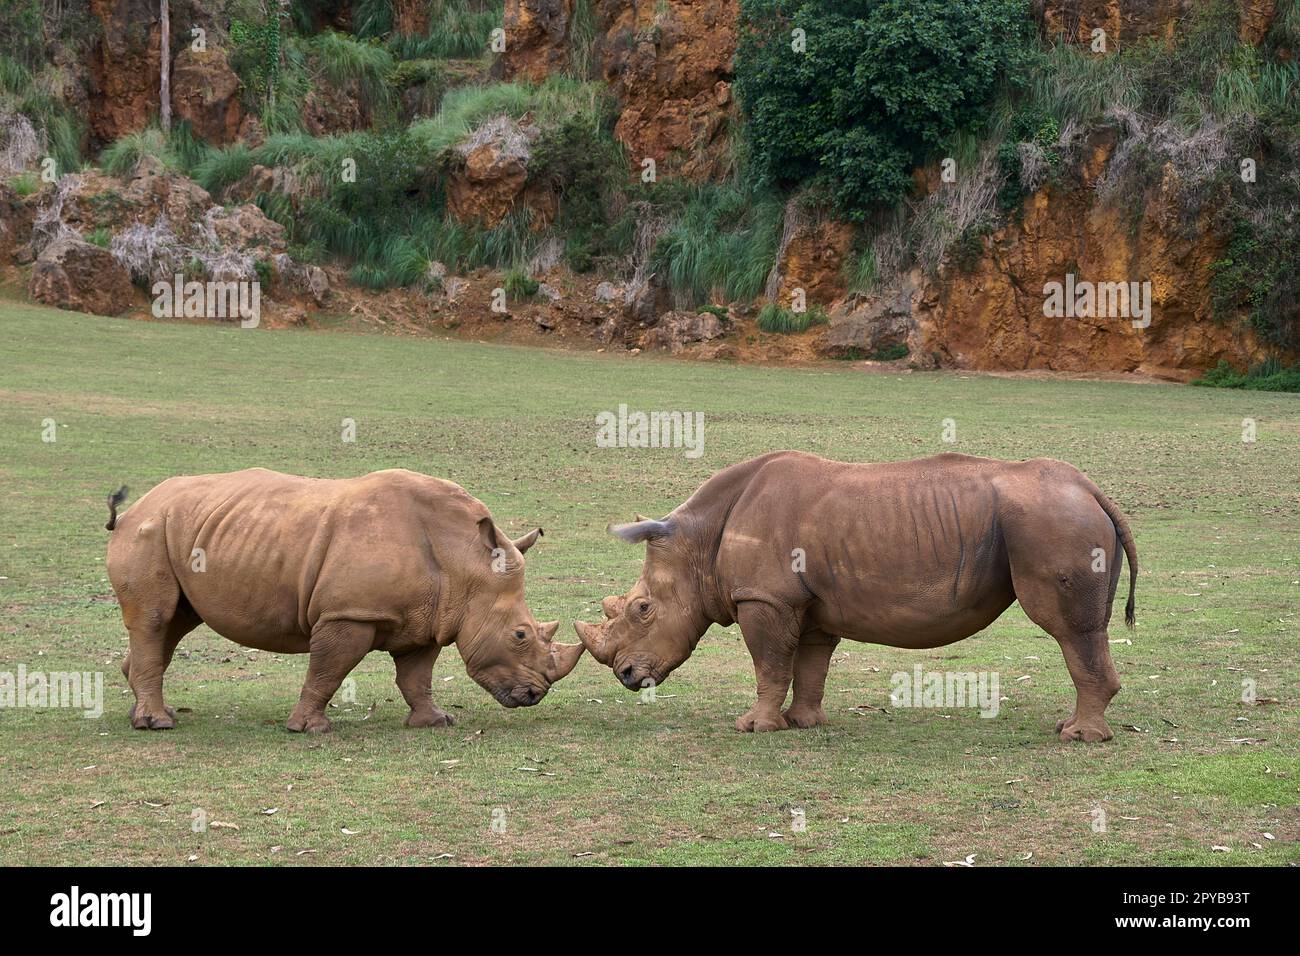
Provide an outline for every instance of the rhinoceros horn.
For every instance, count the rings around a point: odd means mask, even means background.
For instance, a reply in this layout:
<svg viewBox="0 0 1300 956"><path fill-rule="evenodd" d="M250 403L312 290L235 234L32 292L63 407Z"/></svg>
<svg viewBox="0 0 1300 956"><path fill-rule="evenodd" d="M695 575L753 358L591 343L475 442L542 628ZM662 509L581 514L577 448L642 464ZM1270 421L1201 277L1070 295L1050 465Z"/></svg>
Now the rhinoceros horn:
<svg viewBox="0 0 1300 956"><path fill-rule="evenodd" d="M608 652L605 632L603 628L594 626L582 621L574 621L574 627L582 643L597 661L603 665L610 666L613 654Z"/></svg>
<svg viewBox="0 0 1300 956"><path fill-rule="evenodd" d="M550 657L546 677L551 683L555 683L567 676L575 667L585 648L583 644L552 644L550 650ZM558 622L554 622L553 628L558 626Z"/></svg>

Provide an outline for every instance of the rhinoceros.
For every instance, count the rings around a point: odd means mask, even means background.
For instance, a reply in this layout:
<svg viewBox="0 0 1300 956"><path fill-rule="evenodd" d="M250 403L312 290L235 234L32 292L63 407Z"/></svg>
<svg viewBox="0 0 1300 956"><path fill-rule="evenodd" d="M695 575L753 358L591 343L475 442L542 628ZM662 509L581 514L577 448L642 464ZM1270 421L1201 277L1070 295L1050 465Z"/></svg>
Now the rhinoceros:
<svg viewBox="0 0 1300 956"><path fill-rule="evenodd" d="M372 650L387 651L395 661L397 685L410 708L407 727L444 727L455 721L431 700L432 669L442 647L455 643L470 676L505 707L534 705L575 666L584 648L552 642L559 622L538 623L524 600L524 554L543 533L540 527L513 542L499 530L487 508L455 483L404 470L386 470L347 480L304 478L258 468L229 473L168 478L118 518L125 488L110 496L108 571L129 635L129 651L122 668L136 699L130 719L136 729L169 729L175 725L175 711L163 703L162 679L179 641L201 623L240 645L277 653L310 653L306 683L286 725L290 731L327 732L331 725L323 710L350 671Z"/></svg>
<svg viewBox="0 0 1300 956"><path fill-rule="evenodd" d="M630 689L658 684L687 659L710 625L738 622L756 670L757 702L735 724L741 732L813 727L827 721L822 702L829 661L840 638L918 650L948 645L983 630L1017 600L1030 619L1058 641L1077 692L1075 711L1055 726L1062 740L1103 741L1112 737L1103 713L1120 686L1110 655L1107 629L1125 552L1130 568L1126 623L1132 627L1138 554L1124 514L1082 471L1052 458L1013 462L954 454L889 464L847 464L786 450L764 455L719 471L673 512L658 520L644 518L608 529L627 542L647 542L642 576L628 594L604 598L602 624L573 622L582 643ZM792 704L781 711L793 680Z"/></svg>

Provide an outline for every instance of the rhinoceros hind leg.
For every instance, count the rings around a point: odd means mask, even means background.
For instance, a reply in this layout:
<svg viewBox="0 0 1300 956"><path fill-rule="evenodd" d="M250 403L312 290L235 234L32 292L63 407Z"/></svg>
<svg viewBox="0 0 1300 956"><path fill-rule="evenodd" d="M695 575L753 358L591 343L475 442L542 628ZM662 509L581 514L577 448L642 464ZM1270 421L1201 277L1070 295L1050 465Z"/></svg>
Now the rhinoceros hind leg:
<svg viewBox="0 0 1300 956"><path fill-rule="evenodd" d="M748 712L737 719L735 726L740 732L761 732L786 729L791 726L781 711L790 687L799 640L798 617L789 606L747 596L737 604L737 619L754 663L757 683L757 701Z"/></svg>
<svg viewBox="0 0 1300 956"><path fill-rule="evenodd" d="M808 728L825 724L828 718L822 706L826 678L831 657L840 638L813 630L802 635L794 660L793 695L790 707L783 714L789 726L795 728Z"/></svg>
<svg viewBox="0 0 1300 956"><path fill-rule="evenodd" d="M1108 635L1104 629L1093 633L1058 639L1077 692L1076 708L1071 716L1058 724L1056 729L1062 741L1102 742L1112 739L1113 734L1104 717L1104 712L1110 701L1120 691L1120 683L1110 656Z"/></svg>
<svg viewBox="0 0 1300 956"><path fill-rule="evenodd" d="M128 716L134 729L159 730L174 729L176 722L176 711L165 704L162 694L163 676L181 639L202 622L182 595L169 618L160 627L138 622L129 627L130 647L122 668L136 698ZM156 622L161 614L131 614L134 621Z"/></svg>
<svg viewBox="0 0 1300 956"><path fill-rule="evenodd" d="M451 727L455 722L454 717L441 709L432 701L431 692L432 669L440 651L439 645L434 643L402 654L393 654L396 671L396 682L411 710L404 722L406 727Z"/></svg>
<svg viewBox="0 0 1300 956"><path fill-rule="evenodd" d="M286 724L288 730L295 732L325 733L330 731L331 723L323 710L347 676L373 647L375 628L374 623L343 620L331 620L318 623L311 635L308 673L299 700Z"/></svg>

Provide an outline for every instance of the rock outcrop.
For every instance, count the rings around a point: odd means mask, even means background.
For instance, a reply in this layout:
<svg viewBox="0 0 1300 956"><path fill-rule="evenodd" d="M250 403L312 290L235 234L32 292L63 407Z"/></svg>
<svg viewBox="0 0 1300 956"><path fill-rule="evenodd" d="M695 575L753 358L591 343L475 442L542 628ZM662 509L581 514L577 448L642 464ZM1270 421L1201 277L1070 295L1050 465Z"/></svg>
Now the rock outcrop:
<svg viewBox="0 0 1300 956"><path fill-rule="evenodd" d="M241 81L231 68L223 51L219 48L210 47L204 52L197 52L185 45L175 57L172 67L171 96L175 120L188 121L193 132L199 138L216 145L224 145L237 140L243 118L240 99Z"/></svg>
<svg viewBox="0 0 1300 956"><path fill-rule="evenodd" d="M133 289L128 273L107 250L71 235L56 240L44 249L36 261L29 283L28 293L36 300L59 308L102 315L117 315L129 308L133 297Z"/></svg>
<svg viewBox="0 0 1300 956"><path fill-rule="evenodd" d="M724 171L727 127L735 109L731 91L739 0L664 0L629 4L620 0L595 0L597 40L594 52L598 71L620 100L620 112L615 134L628 149L639 172L642 160L653 159L659 169L693 178L713 177ZM507 0L505 15L507 49L498 62L498 71L506 78L537 82L569 65L570 31L573 19L573 0Z"/></svg>
<svg viewBox="0 0 1300 956"><path fill-rule="evenodd" d="M506 0L504 16L506 47L499 59L497 69L510 78L536 83L565 68L569 60L569 26L575 0Z"/></svg>
<svg viewBox="0 0 1300 956"><path fill-rule="evenodd" d="M1095 29L1105 30L1108 52L1147 37L1171 37L1196 8L1196 0L1038 0L1042 22L1048 36L1064 36L1076 43L1091 44ZM1277 14L1277 0L1239 0L1239 36L1246 42L1257 44L1264 38Z"/></svg>
<svg viewBox="0 0 1300 956"><path fill-rule="evenodd" d="M517 122L505 116L499 116L484 123L466 140L453 149L454 159L447 178L447 200L449 212L459 220L468 223L475 222L490 228L496 226L517 207L532 209L534 227L540 228L552 220L557 210L557 202L551 191L542 184L530 182L527 164L539 130L529 122Z"/></svg>
<svg viewBox="0 0 1300 956"><path fill-rule="evenodd" d="M722 320L710 312L669 311L660 316L656 325L648 330L641 339L641 348L661 348L677 354L694 344L709 342L726 334L726 328Z"/></svg>
<svg viewBox="0 0 1300 956"><path fill-rule="evenodd" d="M1059 183L1042 187L1026 199L1020 213L984 239L974 255L945 259L933 276L916 269L846 313L834 316L821 341L825 354L866 356L905 340L916 363L983 370L1132 371L1183 380L1224 360L1243 367L1261 359L1264 351L1244 322L1218 322L1212 314L1212 264L1223 256L1223 240L1203 220L1188 228L1180 204L1181 179L1171 171L1134 206L1100 198L1097 189L1115 155L1116 130L1102 126L1084 138L1077 169ZM1050 314L1048 283L1138 283L1139 290L1150 289L1150 323L1144 328L1137 308L1078 317Z"/></svg>
<svg viewBox="0 0 1300 956"><path fill-rule="evenodd" d="M725 164L726 129L734 109L731 91L739 0L668 0L664 2L628 4L614 0L598 0L597 11L603 34L602 73L623 104L615 135L626 145L635 163L650 157L660 166L694 179L719 175Z"/></svg>

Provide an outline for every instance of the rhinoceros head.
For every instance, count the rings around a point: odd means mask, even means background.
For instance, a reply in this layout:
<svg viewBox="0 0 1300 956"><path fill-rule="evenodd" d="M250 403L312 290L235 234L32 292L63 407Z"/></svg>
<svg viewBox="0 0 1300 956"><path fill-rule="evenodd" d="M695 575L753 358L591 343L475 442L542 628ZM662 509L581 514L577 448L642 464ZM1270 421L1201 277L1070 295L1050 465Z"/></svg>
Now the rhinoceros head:
<svg viewBox="0 0 1300 956"><path fill-rule="evenodd" d="M478 522L481 551L476 554L483 567L475 566L456 643L470 676L505 707L530 706L540 701L554 683L571 673L584 649L582 644L566 645L553 642L559 621L538 623L524 599L524 554L543 533L540 528L513 542L502 534L489 517Z"/></svg>
<svg viewBox="0 0 1300 956"><path fill-rule="evenodd" d="M690 561L674 522L639 518L635 523L610 527L610 532L628 542L647 542L647 556L638 582L626 595L606 597L601 603L606 620L597 626L576 620L573 624L583 644L599 662L610 667L621 682L631 690L664 683L667 676L689 657L699 639L709 626L699 594L699 574Z"/></svg>

